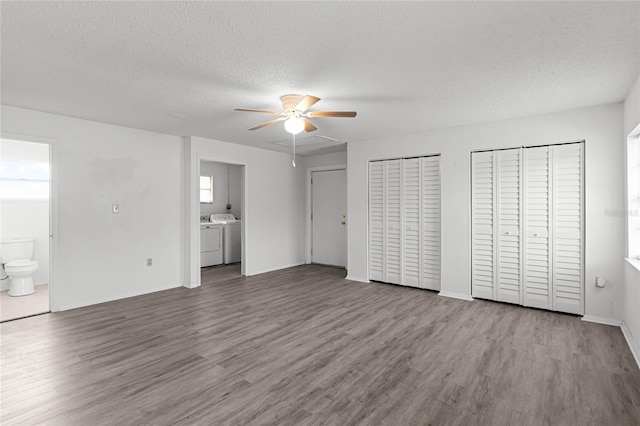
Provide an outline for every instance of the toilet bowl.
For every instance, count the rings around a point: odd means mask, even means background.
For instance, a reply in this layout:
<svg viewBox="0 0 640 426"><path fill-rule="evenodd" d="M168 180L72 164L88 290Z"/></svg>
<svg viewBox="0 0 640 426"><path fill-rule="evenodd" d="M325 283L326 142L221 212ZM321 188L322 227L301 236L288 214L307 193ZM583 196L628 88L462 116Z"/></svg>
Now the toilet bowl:
<svg viewBox="0 0 640 426"><path fill-rule="evenodd" d="M39 266L37 261L32 260L34 252L34 246L35 240L32 238L13 238L0 240L0 264L4 266L4 271L10 280L9 296L23 296L31 294L35 292L33 280L34 275Z"/></svg>
<svg viewBox="0 0 640 426"><path fill-rule="evenodd" d="M11 281L10 283L9 296L23 296L31 294L35 292L33 276L38 268L38 262L33 260L22 259L20 260L14 260L9 262L4 265L5 272Z"/></svg>

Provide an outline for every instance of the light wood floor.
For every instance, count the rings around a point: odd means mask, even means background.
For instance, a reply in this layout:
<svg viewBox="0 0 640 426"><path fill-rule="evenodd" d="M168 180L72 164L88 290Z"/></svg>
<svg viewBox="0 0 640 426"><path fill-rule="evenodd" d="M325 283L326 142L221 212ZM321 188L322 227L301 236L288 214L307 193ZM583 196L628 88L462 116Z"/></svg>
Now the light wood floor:
<svg viewBox="0 0 640 426"><path fill-rule="evenodd" d="M252 277L229 278L191 290L180 288L114 302L2 324L2 425L188 425L264 424L391 425L640 425L640 373L618 328L584 322L577 317L485 301L466 302L438 296L432 292L381 284L365 284L343 280L344 270L308 265Z"/></svg>
<svg viewBox="0 0 640 426"><path fill-rule="evenodd" d="M49 311L49 297L48 284L44 284L35 286L35 293L24 296L13 297L8 295L8 291L4 291L0 292L0 321L6 321L31 315L43 313Z"/></svg>

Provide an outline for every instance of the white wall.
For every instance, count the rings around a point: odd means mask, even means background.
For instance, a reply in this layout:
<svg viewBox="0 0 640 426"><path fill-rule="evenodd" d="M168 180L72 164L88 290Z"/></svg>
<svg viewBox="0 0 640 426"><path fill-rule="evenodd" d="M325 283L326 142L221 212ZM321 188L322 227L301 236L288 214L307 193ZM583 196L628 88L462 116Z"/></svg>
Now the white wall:
<svg viewBox="0 0 640 426"><path fill-rule="evenodd" d="M215 213L227 213L226 206L228 200L232 207L230 211L236 218L240 218L241 210L241 167L237 165L231 165L219 162L203 161L201 163L200 175L205 176L213 176L213 203L200 203L200 214L207 217Z"/></svg>
<svg viewBox="0 0 640 426"><path fill-rule="evenodd" d="M332 153L304 156L306 168L323 166L336 165L347 165L347 152L345 151Z"/></svg>
<svg viewBox="0 0 640 426"><path fill-rule="evenodd" d="M640 271L637 266L632 265L631 263L625 262L624 267L624 284L623 299L625 304L624 309L623 323L622 327L631 349L635 356L640 367ZM640 74L631 89L624 103L624 133L621 142L623 147L626 148L627 142L627 136L640 122ZM628 206L626 206L625 211L629 211ZM625 243L624 250L628 247Z"/></svg>
<svg viewBox="0 0 640 426"><path fill-rule="evenodd" d="M41 138L52 139L53 231L52 310L68 309L165 289L180 286L180 139L176 137L12 107L2 105L2 136L13 138L20 135L28 139ZM120 213L114 215L111 211L112 202L120 204ZM153 257L153 267L146 267L146 257Z"/></svg>
<svg viewBox="0 0 640 426"><path fill-rule="evenodd" d="M622 104L613 104L590 108L497 122L446 129L348 144L349 252L349 278L366 281L368 277L367 262L367 165L370 160L441 153L442 193L442 292L459 297L469 297L471 293L470 240L470 154L472 150L538 145L565 141L586 140L586 313L591 319L620 320L623 312L622 289L624 285L622 269L623 258L624 222L623 217L607 214L608 210L624 209L623 188L623 151L619 142L622 138ZM609 282L605 289L596 288L594 282L595 276L605 276Z"/></svg>
<svg viewBox="0 0 640 426"><path fill-rule="evenodd" d="M196 192L197 166L200 160L223 162L245 166L244 216L243 221L244 232L243 250L245 255L243 262L246 276L304 263L304 176L305 164L301 157L297 162L297 168L292 167L290 154L276 152L197 137L184 137L182 158L185 177L183 222L185 230L183 245L183 285L190 288L199 285L200 272L197 266L197 256L191 255L199 252L199 203Z"/></svg>
<svg viewBox="0 0 640 426"><path fill-rule="evenodd" d="M39 267L34 276L34 283L37 285L49 283L49 200L48 198L26 200L14 199L0 199L0 239L29 237L35 239L33 259L39 262ZM22 160L49 164L49 145L45 143L33 143L9 140L1 140L0 145L0 155L3 160ZM9 289L10 281L6 279L0 283L0 290L4 291Z"/></svg>

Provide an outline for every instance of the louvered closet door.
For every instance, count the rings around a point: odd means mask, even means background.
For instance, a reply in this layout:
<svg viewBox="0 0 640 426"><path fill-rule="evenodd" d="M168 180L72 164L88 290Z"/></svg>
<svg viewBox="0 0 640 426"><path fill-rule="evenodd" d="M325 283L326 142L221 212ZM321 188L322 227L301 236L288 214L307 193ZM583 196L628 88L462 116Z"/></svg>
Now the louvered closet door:
<svg viewBox="0 0 640 426"><path fill-rule="evenodd" d="M472 153L472 296L480 298L495 299L494 290L495 273L494 244L494 152L489 152Z"/></svg>
<svg viewBox="0 0 640 426"><path fill-rule="evenodd" d="M496 152L497 160L497 185L494 192L497 196L497 250L497 257L498 267L496 300L517 304L521 303L520 296L520 266L521 262L520 243L520 160L521 149L509 149Z"/></svg>
<svg viewBox="0 0 640 426"><path fill-rule="evenodd" d="M369 270L369 279L382 281L384 278L384 260L385 256L384 225L384 163L380 161L369 163Z"/></svg>
<svg viewBox="0 0 640 426"><path fill-rule="evenodd" d="M422 268L421 283L420 287L433 290L440 290L441 240L440 236L441 222L441 215L440 171L439 167L440 161L440 156L433 156L420 159L422 188L421 193L421 228L422 260L421 264Z"/></svg>
<svg viewBox="0 0 640 426"><path fill-rule="evenodd" d="M551 214L550 193L550 147L544 147L528 148L523 151L525 169L524 180L525 211L524 244L525 248L524 277L524 296L523 305L546 309L552 309L551 294L551 258L550 237L550 218Z"/></svg>
<svg viewBox="0 0 640 426"><path fill-rule="evenodd" d="M385 269L383 281L391 283L401 284L402 266L402 232L401 228L402 218L402 160L389 160L383 162L384 166L384 214L385 218L384 225L384 236L385 248L384 263Z"/></svg>
<svg viewBox="0 0 640 426"><path fill-rule="evenodd" d="M420 183L421 169L420 158L402 160L403 172L403 276L402 283L409 286L420 287L421 281L421 264L420 259L421 255L420 228L421 181Z"/></svg>
<svg viewBox="0 0 640 426"><path fill-rule="evenodd" d="M584 314L583 255L583 237L584 233L583 218L583 167L584 143L551 146L552 166L552 213L552 245L553 249L552 260L553 290L552 294L553 310L577 314Z"/></svg>

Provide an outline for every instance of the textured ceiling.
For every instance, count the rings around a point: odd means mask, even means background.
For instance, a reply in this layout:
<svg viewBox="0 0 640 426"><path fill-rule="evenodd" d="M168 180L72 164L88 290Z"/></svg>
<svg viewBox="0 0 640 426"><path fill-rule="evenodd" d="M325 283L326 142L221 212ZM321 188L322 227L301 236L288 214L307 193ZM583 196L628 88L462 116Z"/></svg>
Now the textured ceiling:
<svg viewBox="0 0 640 426"><path fill-rule="evenodd" d="M269 119L269 115L234 112L233 107L279 109L279 96L288 93L313 94L323 99L313 110L357 110L357 118L314 119L319 134L345 142L622 101L640 69L640 2L80 2L1 2L1 102L5 104L176 135L194 135L277 150L288 150L274 141L288 139L281 124L250 132L246 129ZM344 145L333 144L315 152L344 149Z"/></svg>

